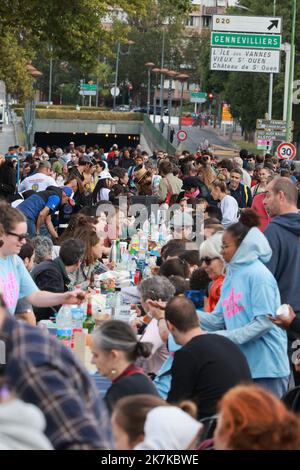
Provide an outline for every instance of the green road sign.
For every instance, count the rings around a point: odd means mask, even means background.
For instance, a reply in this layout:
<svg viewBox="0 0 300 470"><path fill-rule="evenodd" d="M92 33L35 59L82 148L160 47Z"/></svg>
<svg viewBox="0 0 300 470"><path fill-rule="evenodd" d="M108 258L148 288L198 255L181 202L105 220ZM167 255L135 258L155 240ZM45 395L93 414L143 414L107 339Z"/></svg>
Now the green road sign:
<svg viewBox="0 0 300 470"><path fill-rule="evenodd" d="M203 92L190 92L190 97L197 98L205 98L207 97L207 93Z"/></svg>
<svg viewBox="0 0 300 470"><path fill-rule="evenodd" d="M281 45L281 35L255 34L231 33L215 32L211 32L211 45L213 46L228 47L249 48L253 48L276 49L280 49Z"/></svg>
<svg viewBox="0 0 300 470"><path fill-rule="evenodd" d="M80 89L86 91L96 91L97 89L97 85L95 84L89 84L83 83L85 84L80 84Z"/></svg>

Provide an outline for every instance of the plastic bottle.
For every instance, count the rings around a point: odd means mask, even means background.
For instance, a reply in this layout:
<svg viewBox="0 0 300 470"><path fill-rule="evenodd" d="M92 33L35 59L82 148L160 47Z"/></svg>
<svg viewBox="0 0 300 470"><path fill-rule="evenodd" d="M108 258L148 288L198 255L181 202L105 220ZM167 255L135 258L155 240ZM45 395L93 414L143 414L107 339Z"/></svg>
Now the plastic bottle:
<svg viewBox="0 0 300 470"><path fill-rule="evenodd" d="M134 255L138 253L139 251L139 237L138 233L135 233L132 237L131 241L130 250L130 254Z"/></svg>
<svg viewBox="0 0 300 470"><path fill-rule="evenodd" d="M142 232L140 232L139 237L139 245L138 258L141 259L145 259L147 251L148 251L148 239L146 235Z"/></svg>
<svg viewBox="0 0 300 470"><path fill-rule="evenodd" d="M70 347L71 347L72 332L72 316L71 307L67 305L63 305L60 309L56 317L56 333L57 339L59 339L65 346Z"/></svg>
<svg viewBox="0 0 300 470"><path fill-rule="evenodd" d="M151 277L152 275L151 269L149 265L148 264L147 262L143 271L143 279L146 279Z"/></svg>
<svg viewBox="0 0 300 470"><path fill-rule="evenodd" d="M116 240L112 240L111 243L111 248L109 256L109 262L112 263L116 264L117 262L117 251Z"/></svg>
<svg viewBox="0 0 300 470"><path fill-rule="evenodd" d="M119 291L116 295L115 306L115 319L127 322L129 322L130 318L130 304L126 304L123 299L122 293Z"/></svg>
<svg viewBox="0 0 300 470"><path fill-rule="evenodd" d="M73 329L80 330L82 330L84 315L84 311L81 306L74 305L71 307L72 319L72 325Z"/></svg>

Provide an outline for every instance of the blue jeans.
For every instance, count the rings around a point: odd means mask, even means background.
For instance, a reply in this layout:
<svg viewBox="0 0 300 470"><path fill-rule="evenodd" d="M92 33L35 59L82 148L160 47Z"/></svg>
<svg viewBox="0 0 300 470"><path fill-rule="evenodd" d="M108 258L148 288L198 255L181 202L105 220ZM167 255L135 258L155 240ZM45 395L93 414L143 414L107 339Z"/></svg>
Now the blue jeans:
<svg viewBox="0 0 300 470"><path fill-rule="evenodd" d="M287 391L289 382L290 376L286 376L288 377L276 378L265 378L253 379L253 382L257 385L271 392L280 399Z"/></svg>
<svg viewBox="0 0 300 470"><path fill-rule="evenodd" d="M36 236L36 225L34 220L30 219L27 216L27 231L29 235L30 238L32 238Z"/></svg>

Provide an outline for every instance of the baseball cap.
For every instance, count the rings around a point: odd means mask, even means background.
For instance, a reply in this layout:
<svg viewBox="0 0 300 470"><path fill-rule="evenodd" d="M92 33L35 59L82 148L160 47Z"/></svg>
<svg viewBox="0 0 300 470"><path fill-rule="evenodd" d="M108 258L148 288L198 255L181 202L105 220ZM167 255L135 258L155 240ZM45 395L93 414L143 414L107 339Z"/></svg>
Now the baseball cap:
<svg viewBox="0 0 300 470"><path fill-rule="evenodd" d="M61 188L64 193L68 196L68 203L72 206L76 205L75 204L75 202L72 197L73 197L73 192L71 188L67 186L64 186Z"/></svg>
<svg viewBox="0 0 300 470"><path fill-rule="evenodd" d="M92 165L93 164L92 160L89 156L85 154L86 155L81 156L79 159L79 165L80 165L88 163Z"/></svg>

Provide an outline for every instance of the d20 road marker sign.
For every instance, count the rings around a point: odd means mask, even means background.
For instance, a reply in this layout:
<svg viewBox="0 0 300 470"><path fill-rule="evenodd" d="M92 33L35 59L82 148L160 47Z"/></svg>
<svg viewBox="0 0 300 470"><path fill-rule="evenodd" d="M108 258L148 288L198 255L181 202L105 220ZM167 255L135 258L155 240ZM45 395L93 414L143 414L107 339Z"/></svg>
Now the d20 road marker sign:
<svg viewBox="0 0 300 470"><path fill-rule="evenodd" d="M177 139L181 142L183 142L187 140L187 132L184 130L179 130L177 133Z"/></svg>
<svg viewBox="0 0 300 470"><path fill-rule="evenodd" d="M277 148L277 155L280 159L287 160L292 160L296 155L296 148L292 143L286 142L282 142Z"/></svg>
<svg viewBox="0 0 300 470"><path fill-rule="evenodd" d="M230 32L234 31L239 32L252 32L256 33L277 34L281 33L282 27L282 21L281 17L246 16L230 15L213 15L213 25L212 29L215 31L226 31Z"/></svg>

